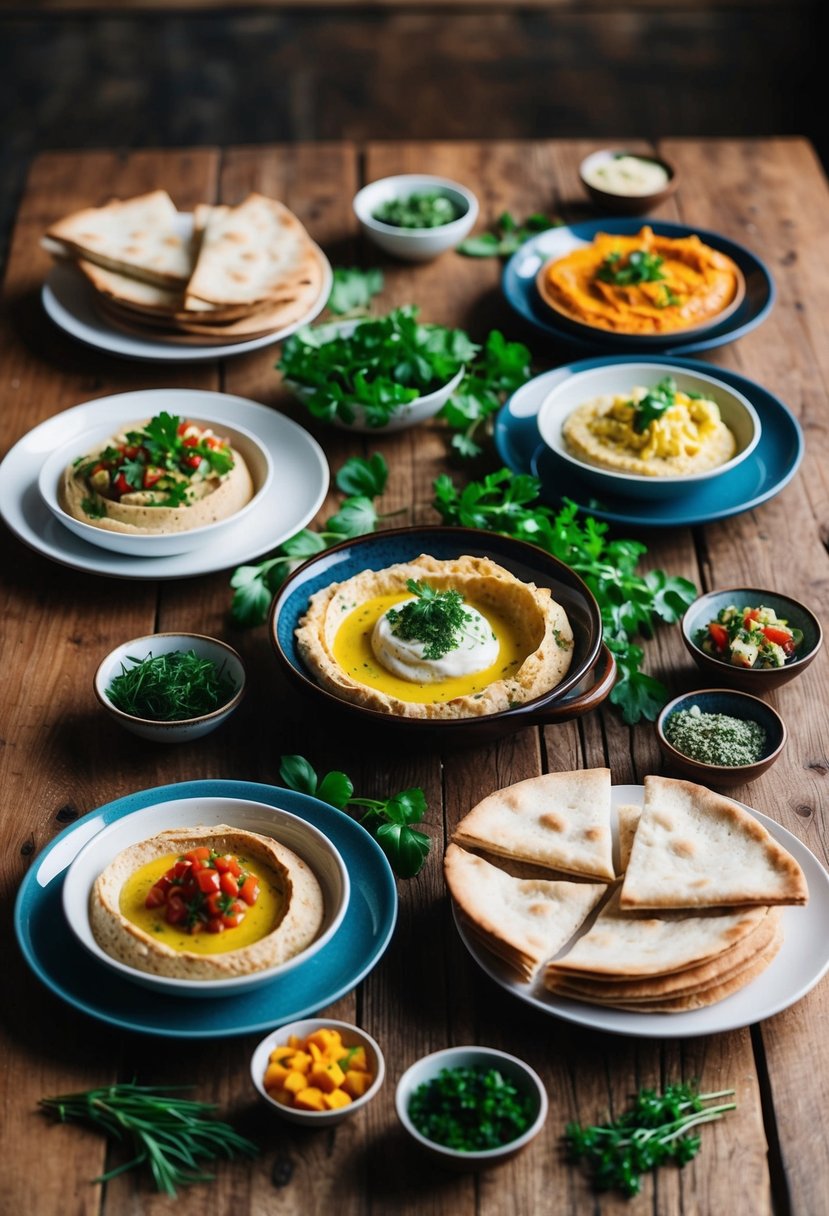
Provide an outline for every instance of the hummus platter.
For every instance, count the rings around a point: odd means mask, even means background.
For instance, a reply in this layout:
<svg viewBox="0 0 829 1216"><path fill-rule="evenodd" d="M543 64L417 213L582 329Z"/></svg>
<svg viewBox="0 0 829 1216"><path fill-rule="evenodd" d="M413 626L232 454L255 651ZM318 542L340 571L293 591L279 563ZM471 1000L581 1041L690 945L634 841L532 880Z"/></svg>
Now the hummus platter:
<svg viewBox="0 0 829 1216"><path fill-rule="evenodd" d="M574 636L566 613L547 589L525 583L489 558L464 555L444 561L424 554L380 570L365 570L341 583L333 583L313 594L295 633L299 659L317 683L343 700L395 716L440 719L474 717L501 711L541 696L557 686L570 668Z"/></svg>
<svg viewBox="0 0 829 1216"><path fill-rule="evenodd" d="M578 325L622 335L651 336L678 334L726 319L740 304L746 291L743 273L732 258L704 243L696 234L674 237L658 234L646 225L636 234L597 232L593 240L560 257L548 260L538 272L536 283L543 302L560 316Z"/></svg>
<svg viewBox="0 0 829 1216"><path fill-rule="evenodd" d="M324 898L320 883L309 865L284 844L254 832L223 825L172 829L121 850L97 878L90 893L89 921L94 940L111 957L123 965L156 975L189 980L213 980L247 975L288 962L312 944L323 924Z"/></svg>

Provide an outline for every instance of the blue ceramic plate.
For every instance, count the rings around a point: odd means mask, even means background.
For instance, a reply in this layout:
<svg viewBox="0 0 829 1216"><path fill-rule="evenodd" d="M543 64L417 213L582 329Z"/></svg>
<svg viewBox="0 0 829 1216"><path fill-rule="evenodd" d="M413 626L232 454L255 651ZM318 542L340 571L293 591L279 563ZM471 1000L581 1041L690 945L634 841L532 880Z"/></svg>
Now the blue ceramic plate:
<svg viewBox="0 0 829 1216"><path fill-rule="evenodd" d="M136 792L93 811L65 830L38 856L21 884L15 907L15 932L25 959L40 980L59 997L88 1015L128 1031L178 1038L220 1038L262 1031L317 1012L353 989L377 963L388 945L397 917L397 886L384 854L365 830L347 815L307 795L267 785L240 781L208 780L180 783ZM201 796L246 798L281 808L308 821L328 836L342 856L351 877L351 897L344 921L332 940L315 956L292 971L287 983L278 980L240 996L192 1001L165 996L118 977L97 962L79 944L64 919L60 896L66 871L78 852L97 832L117 819L160 801Z"/></svg>
<svg viewBox="0 0 829 1216"><path fill-rule="evenodd" d="M742 271L746 284L745 296L739 307L724 320L683 339L681 334L635 336L599 331L559 318L543 301L537 289L535 279L540 267L551 258L564 256L577 247L591 243L598 232L627 235L636 234L644 224L641 217L597 220L550 229L531 238L520 247L505 266L501 288L511 307L542 334L586 351L642 352L687 353L709 349L728 343L749 332L764 320L774 304L775 288L769 269L752 252L718 234L670 222L653 222L648 225L658 234L676 238L696 234L707 244L732 258Z"/></svg>
<svg viewBox="0 0 829 1216"><path fill-rule="evenodd" d="M563 379L579 371L612 363L641 362L641 356L623 355L582 360L547 372L523 385L500 410L496 418L494 440L501 459L514 472L535 474L541 481L541 499L549 505L559 506L563 497L571 498L581 509L604 521L647 527L694 526L733 516L757 507L780 492L796 473L803 455L803 435L797 419L781 401L759 385L735 373L721 368L711 368L711 373L746 396L758 412L762 428L761 438L753 454L735 469L676 498L660 500L606 495L600 499L567 462L559 459L541 440L537 424L538 411L550 390ZM664 356L648 356L650 362L662 362L693 371L709 370L701 361Z"/></svg>

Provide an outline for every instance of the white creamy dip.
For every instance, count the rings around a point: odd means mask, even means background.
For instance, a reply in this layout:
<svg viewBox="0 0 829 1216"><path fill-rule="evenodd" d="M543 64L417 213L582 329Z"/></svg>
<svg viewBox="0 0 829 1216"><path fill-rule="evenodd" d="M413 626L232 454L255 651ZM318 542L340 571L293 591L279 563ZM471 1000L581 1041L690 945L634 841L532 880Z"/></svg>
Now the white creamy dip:
<svg viewBox="0 0 829 1216"><path fill-rule="evenodd" d="M386 613L377 620L372 634L371 643L375 657L383 667L397 677L415 683L435 683L454 677L475 674L492 666L498 660L499 644L489 623L484 616L472 607L465 605L464 610L467 620L457 646L439 659L424 659L425 643L405 639L394 635ZM413 599L409 599L393 606L396 612Z"/></svg>
<svg viewBox="0 0 829 1216"><path fill-rule="evenodd" d="M596 187L623 196L643 196L662 190L669 182L669 174L663 166L654 161L629 155L611 158L594 164L585 170L584 179Z"/></svg>

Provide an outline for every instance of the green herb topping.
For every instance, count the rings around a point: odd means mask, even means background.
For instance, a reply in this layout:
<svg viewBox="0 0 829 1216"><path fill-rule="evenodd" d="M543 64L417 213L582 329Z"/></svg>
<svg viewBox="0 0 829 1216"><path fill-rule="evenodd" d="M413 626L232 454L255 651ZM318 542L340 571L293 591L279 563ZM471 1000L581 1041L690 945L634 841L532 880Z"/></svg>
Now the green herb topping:
<svg viewBox="0 0 829 1216"><path fill-rule="evenodd" d="M470 616L463 608L464 596L456 590L437 591L427 583L409 579L406 584L409 591L418 598L407 603L399 610L389 609L386 616L394 635L406 641L415 641L424 644L423 657L428 660L438 660L459 646L466 624L471 620Z"/></svg>
<svg viewBox="0 0 829 1216"><path fill-rule="evenodd" d="M435 228L452 222L465 213L465 209L458 206L451 198L437 190L415 192L405 197L391 199L379 205L372 214L373 218L391 226L412 229Z"/></svg>
<svg viewBox="0 0 829 1216"><path fill-rule="evenodd" d="M177 1187L211 1180L214 1176L203 1171L201 1161L224 1157L230 1159L240 1155L254 1157L259 1153L257 1146L237 1133L232 1126L214 1119L212 1104L171 1096L170 1088L143 1086L130 1082L80 1092L41 1099L38 1105L61 1122L84 1122L121 1143L126 1143L136 1155L124 1165L120 1165L94 1180L103 1183L126 1171L146 1164L150 1168L157 1190L175 1198Z"/></svg>
<svg viewBox="0 0 829 1216"><path fill-rule="evenodd" d="M495 1068L473 1067L442 1068L438 1076L418 1087L409 1100L408 1113L416 1129L431 1141L462 1152L473 1152L497 1148L514 1140L524 1133L532 1122L532 1103L530 1097L519 1090L514 1083Z"/></svg>
<svg viewBox="0 0 829 1216"><path fill-rule="evenodd" d="M603 282L616 286L626 286L649 282L662 282L666 277L662 269L664 260L661 256L645 250L633 250L626 257L619 251L608 254L596 272L596 278Z"/></svg>
<svg viewBox="0 0 829 1216"><path fill-rule="evenodd" d="M176 650L154 656L151 652L144 660L127 655L127 661L132 667L121 664L121 673L113 678L107 690L108 698L116 708L133 716L155 721L182 721L209 713L223 706L235 695L237 685L213 660L199 657L194 650L185 651Z"/></svg>
<svg viewBox="0 0 829 1216"><path fill-rule="evenodd" d="M518 221L508 212L503 212L494 224L494 231L475 234L462 241L456 250L465 256L478 257L509 257L529 238L533 235L561 225L563 221L543 214L533 214L522 221Z"/></svg>
<svg viewBox="0 0 829 1216"><path fill-rule="evenodd" d="M696 704L689 709L677 711L668 717L663 731L669 743L689 758L705 763L729 766L752 764L763 756L766 744L766 730L757 722L719 713L705 713Z"/></svg>
<svg viewBox="0 0 829 1216"><path fill-rule="evenodd" d="M647 1089L641 1090L628 1110L617 1120L600 1125L582 1127L575 1123L567 1124L565 1135L568 1156L571 1161L585 1160L595 1189L602 1191L617 1189L630 1198L640 1192L642 1174L670 1160L682 1167L696 1155L702 1145L700 1137L690 1132L701 1124L718 1120L727 1112L737 1108L734 1102L705 1106L707 1102L733 1095L733 1089L700 1095L694 1084L667 1085L662 1095Z"/></svg>
<svg viewBox="0 0 829 1216"><path fill-rule="evenodd" d="M628 403L634 411L633 430L638 433L644 433L651 424L661 418L665 412L676 404L677 385L673 376L664 377L637 402L632 401Z"/></svg>

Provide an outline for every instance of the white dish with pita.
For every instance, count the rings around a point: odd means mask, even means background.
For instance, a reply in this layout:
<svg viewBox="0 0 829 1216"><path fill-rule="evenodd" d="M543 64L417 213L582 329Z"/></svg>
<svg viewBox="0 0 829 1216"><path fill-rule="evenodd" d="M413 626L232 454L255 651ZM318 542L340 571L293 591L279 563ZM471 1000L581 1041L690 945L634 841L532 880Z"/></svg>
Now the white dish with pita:
<svg viewBox="0 0 829 1216"><path fill-rule="evenodd" d="M774 912L781 925L783 940L776 957L756 977L733 994L697 1010L667 1013L642 1012L589 1003L552 993L543 985L543 966L530 983L517 978L515 969L484 945L484 940L453 903L454 918L461 938L480 968L505 990L545 1012L569 1022L628 1036L660 1038L691 1037L731 1030L757 1023L789 1007L808 993L829 970L829 945L824 928L829 921L829 874L808 848L778 823L742 803L738 803L798 864L808 885L808 902L805 906L787 905ZM620 808L643 804L644 786L622 785L611 787L611 814L615 848L618 857L620 826L625 832L625 812L620 817ZM577 941L584 939L594 920L591 915L577 934ZM561 961L573 949L570 943L558 957ZM747 915L756 915L757 909L745 908Z"/></svg>
<svg viewBox="0 0 829 1216"><path fill-rule="evenodd" d="M330 477L326 456L317 441L296 423L271 408L232 394L186 389L154 389L103 397L51 416L26 434L12 447L0 465L0 516L15 535L31 548L54 561L86 573L131 579L168 579L192 577L231 568L257 558L303 528L313 518L326 496ZM228 524L210 546L171 556L136 556L109 551L79 538L50 513L38 490L39 475L51 452L92 428L105 428L126 418L150 417L162 410L209 419L221 426L242 428L255 435L270 457L274 474L260 501L241 519Z"/></svg>

